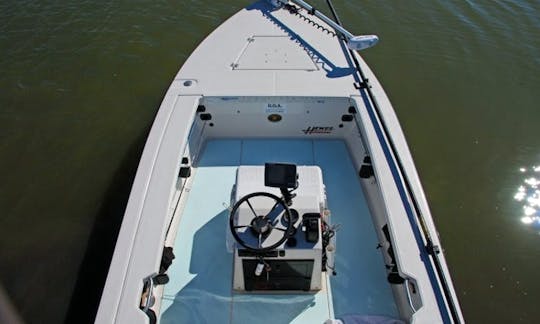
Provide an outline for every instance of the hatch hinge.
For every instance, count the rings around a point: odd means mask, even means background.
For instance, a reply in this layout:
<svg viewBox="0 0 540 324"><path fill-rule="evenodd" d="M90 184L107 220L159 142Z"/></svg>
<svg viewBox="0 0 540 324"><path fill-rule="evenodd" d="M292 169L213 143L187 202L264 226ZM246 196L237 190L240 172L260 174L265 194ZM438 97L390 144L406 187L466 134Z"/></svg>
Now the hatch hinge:
<svg viewBox="0 0 540 324"><path fill-rule="evenodd" d="M371 88L371 86L368 79L365 79L365 81L359 82L355 82L354 85L355 89L362 89Z"/></svg>
<svg viewBox="0 0 540 324"><path fill-rule="evenodd" d="M427 249L428 254L433 255L433 256L438 254L442 251L440 251L440 247L437 245L433 245L433 241L432 243L431 239L428 239L426 246L426 251Z"/></svg>
<svg viewBox="0 0 540 324"><path fill-rule="evenodd" d="M183 157L181 163L181 164L178 177L179 176L181 178L187 178L191 176L191 168L189 164L189 160L187 157ZM173 257L174 259L174 254Z"/></svg>
<svg viewBox="0 0 540 324"><path fill-rule="evenodd" d="M364 163L361 167L359 171L359 176L364 179L367 179L373 176L374 176L374 171L373 167L371 163L371 159L370 157L366 155L364 158L363 163Z"/></svg>
<svg viewBox="0 0 540 324"><path fill-rule="evenodd" d="M354 116L351 114L343 114L341 120L344 122L350 122L354 120Z"/></svg>
<svg viewBox="0 0 540 324"><path fill-rule="evenodd" d="M208 121L212 119L212 115L209 113L203 113L199 115L199 116L202 121Z"/></svg>

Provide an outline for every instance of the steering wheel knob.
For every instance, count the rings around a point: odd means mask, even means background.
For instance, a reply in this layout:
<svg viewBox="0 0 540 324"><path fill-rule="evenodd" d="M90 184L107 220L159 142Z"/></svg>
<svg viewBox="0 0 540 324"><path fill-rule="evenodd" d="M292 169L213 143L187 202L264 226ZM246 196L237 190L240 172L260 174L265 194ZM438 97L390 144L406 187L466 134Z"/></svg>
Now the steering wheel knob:
<svg viewBox="0 0 540 324"><path fill-rule="evenodd" d="M260 233L264 236L266 236L271 232L273 227L272 226L269 219L267 217L263 216L257 216L252 219L251 224L251 229L257 237Z"/></svg>

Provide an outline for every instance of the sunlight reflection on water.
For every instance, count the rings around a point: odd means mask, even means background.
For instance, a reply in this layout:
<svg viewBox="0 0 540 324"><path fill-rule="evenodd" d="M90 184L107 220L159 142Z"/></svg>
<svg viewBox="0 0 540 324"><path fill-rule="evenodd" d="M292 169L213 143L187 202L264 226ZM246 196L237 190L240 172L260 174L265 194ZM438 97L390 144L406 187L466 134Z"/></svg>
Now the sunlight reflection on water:
<svg viewBox="0 0 540 324"><path fill-rule="evenodd" d="M531 168L520 168L520 172L524 174L524 179L522 183L518 188L514 198L517 201L523 204L523 214L520 220L524 224L540 229L540 180L536 177L540 175L540 166L534 166Z"/></svg>

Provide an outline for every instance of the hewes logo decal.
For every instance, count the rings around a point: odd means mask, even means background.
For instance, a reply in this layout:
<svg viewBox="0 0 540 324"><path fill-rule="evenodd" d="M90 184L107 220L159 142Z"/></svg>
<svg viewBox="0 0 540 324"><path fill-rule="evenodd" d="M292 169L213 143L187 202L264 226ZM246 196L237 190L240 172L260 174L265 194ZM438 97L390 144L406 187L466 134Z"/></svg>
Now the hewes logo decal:
<svg viewBox="0 0 540 324"><path fill-rule="evenodd" d="M333 129L333 127L327 127L315 126L311 126L307 128L302 130L303 133L307 135L314 134L328 134L332 133Z"/></svg>

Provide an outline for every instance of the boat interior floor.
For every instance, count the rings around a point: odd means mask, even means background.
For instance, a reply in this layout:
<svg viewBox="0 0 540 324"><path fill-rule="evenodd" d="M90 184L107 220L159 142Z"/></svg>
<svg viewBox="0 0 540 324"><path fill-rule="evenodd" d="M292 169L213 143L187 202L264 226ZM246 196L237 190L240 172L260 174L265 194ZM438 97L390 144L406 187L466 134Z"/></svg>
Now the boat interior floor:
<svg viewBox="0 0 540 324"><path fill-rule="evenodd" d="M164 286L159 322L167 323L323 323L326 319L350 314L399 316L390 285L386 278L385 266L380 252L377 248L378 240L357 172L353 165L345 142L337 140L256 139L215 139L206 142L190 180L188 197L184 205L175 217L180 217L174 247L176 258L168 271L170 282ZM283 162L301 165L318 165L322 170L332 224L342 224L337 234L335 263L337 275L323 278L323 289L315 293L291 294L258 294L236 293L232 288L233 254L227 251L226 240L231 192L235 183L237 167L241 165L263 165L267 162Z"/></svg>

